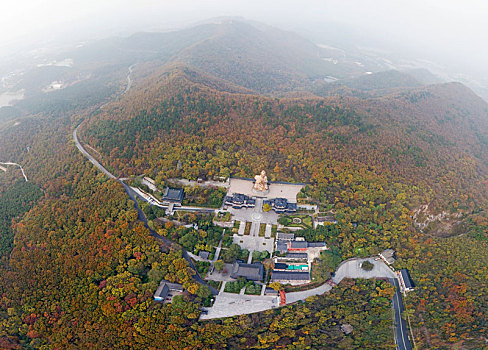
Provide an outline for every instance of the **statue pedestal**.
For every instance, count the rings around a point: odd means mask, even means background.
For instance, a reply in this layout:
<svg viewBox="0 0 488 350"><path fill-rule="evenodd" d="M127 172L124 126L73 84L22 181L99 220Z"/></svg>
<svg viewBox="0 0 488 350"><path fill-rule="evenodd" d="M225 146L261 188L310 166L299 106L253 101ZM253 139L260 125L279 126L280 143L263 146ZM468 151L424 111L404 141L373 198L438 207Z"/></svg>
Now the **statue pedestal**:
<svg viewBox="0 0 488 350"><path fill-rule="evenodd" d="M270 193L269 186L268 189L264 191L260 191L256 189L253 186L252 190L252 194L253 193L258 196L263 196L263 197Z"/></svg>

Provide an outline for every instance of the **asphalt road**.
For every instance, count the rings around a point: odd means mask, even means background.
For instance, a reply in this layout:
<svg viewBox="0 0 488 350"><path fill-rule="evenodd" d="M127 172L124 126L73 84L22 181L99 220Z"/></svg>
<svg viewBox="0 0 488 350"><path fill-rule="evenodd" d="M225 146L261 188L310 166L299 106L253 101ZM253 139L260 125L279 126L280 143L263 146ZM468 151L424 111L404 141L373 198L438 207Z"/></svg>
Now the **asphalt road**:
<svg viewBox="0 0 488 350"><path fill-rule="evenodd" d="M394 278L390 278L388 281L396 287L396 291L393 300L393 307L395 314L395 323L396 327L395 332L395 340L397 345L397 349L402 350L412 350L412 346L409 340L408 335L408 330L406 321L402 317L401 315L404 309L402 298L402 293L401 295L398 279Z"/></svg>

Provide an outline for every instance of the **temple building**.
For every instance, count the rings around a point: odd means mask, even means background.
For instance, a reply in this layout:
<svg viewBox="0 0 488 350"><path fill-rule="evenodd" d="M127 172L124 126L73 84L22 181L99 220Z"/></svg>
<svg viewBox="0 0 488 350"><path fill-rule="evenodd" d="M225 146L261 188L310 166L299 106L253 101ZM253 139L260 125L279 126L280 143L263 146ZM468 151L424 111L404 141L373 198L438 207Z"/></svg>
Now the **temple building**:
<svg viewBox="0 0 488 350"><path fill-rule="evenodd" d="M292 213L297 211L297 203L291 203L285 198L273 198L275 199L271 199L263 201L263 205L266 204L270 205L272 209L273 210L277 213Z"/></svg>
<svg viewBox="0 0 488 350"><path fill-rule="evenodd" d="M246 195L238 193L235 193L231 196L226 196L225 201L225 205L232 206L232 208L236 209L247 208L254 208L256 203L255 199L253 199Z"/></svg>

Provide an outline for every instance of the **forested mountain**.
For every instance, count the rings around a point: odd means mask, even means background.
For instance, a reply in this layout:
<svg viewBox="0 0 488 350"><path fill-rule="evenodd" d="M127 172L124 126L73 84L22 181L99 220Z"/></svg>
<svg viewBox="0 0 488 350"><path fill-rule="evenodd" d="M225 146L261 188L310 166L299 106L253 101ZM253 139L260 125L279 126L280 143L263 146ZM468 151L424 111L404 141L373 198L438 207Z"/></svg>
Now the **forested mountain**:
<svg viewBox="0 0 488 350"><path fill-rule="evenodd" d="M488 104L460 83L439 83L435 77L394 71L368 74L323 60L321 48L291 33L244 21L225 21L167 33L140 33L125 39L112 39L83 46L69 53L86 70L94 66L100 73L57 94L60 99L34 94L16 106L26 117L0 128L0 153L4 159L22 163L33 184L16 183L17 172L0 173L0 204L11 203L2 230L0 268L0 348L161 348L187 349L262 348L297 348L394 349L389 323L391 286L381 281L346 281L331 292L299 304L265 312L209 322L198 322L199 307L209 292L193 280L191 270L178 250L170 250L137 220L137 214L120 185L101 174L79 154L71 140L71 131L83 121L78 134L100 162L120 177L148 174L160 184L173 177L212 179L217 176L252 176L261 169L267 169L271 180L306 182L305 197L336 214L338 234L321 233L341 259L376 254L386 248L395 248L398 258L395 268L408 267L418 287L406 299L418 349L482 348L485 344L488 285L488 187ZM172 304L158 304L151 299L161 277L184 284L187 293ZM127 67L133 65L133 87L123 95ZM337 326L346 322L358 330L346 337ZM342 79L331 84L323 81L330 74ZM14 192L24 195L20 201L12 200ZM442 217L427 224L430 214Z"/></svg>
<svg viewBox="0 0 488 350"><path fill-rule="evenodd" d="M234 175L251 176L255 168L277 169L271 173L275 179L310 181L313 175L312 164L328 160L347 162L352 159L383 174L420 186L429 186L424 201L444 203L446 209L452 209L463 190L473 198L486 195L476 190L484 179L488 130L485 123L487 117L488 105L464 86L454 83L433 85L393 92L386 96L365 98L337 96L325 98L312 97L303 99L276 99L240 93L236 87L200 74L189 68L170 68L156 74L134 89L121 101L107 106L104 112L91 119L84 130L86 139L106 156L106 161L123 176L148 172L162 177L181 176L190 178ZM464 201L454 206L469 207L474 203ZM291 164L290 157L299 160L291 167L283 164ZM177 173L174 166L179 161L183 165ZM186 149L188 142L199 147ZM195 161L202 164L194 168Z"/></svg>

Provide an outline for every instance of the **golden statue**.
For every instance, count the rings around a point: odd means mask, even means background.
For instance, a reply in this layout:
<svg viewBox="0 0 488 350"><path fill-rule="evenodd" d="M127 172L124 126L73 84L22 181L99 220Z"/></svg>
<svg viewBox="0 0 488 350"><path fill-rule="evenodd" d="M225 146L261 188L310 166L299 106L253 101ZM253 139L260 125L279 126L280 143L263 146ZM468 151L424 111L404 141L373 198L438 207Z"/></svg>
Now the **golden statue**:
<svg viewBox="0 0 488 350"><path fill-rule="evenodd" d="M263 170L260 175L256 175L255 178L255 183L253 188L258 191L267 191L268 189L268 180L266 174L267 173Z"/></svg>

